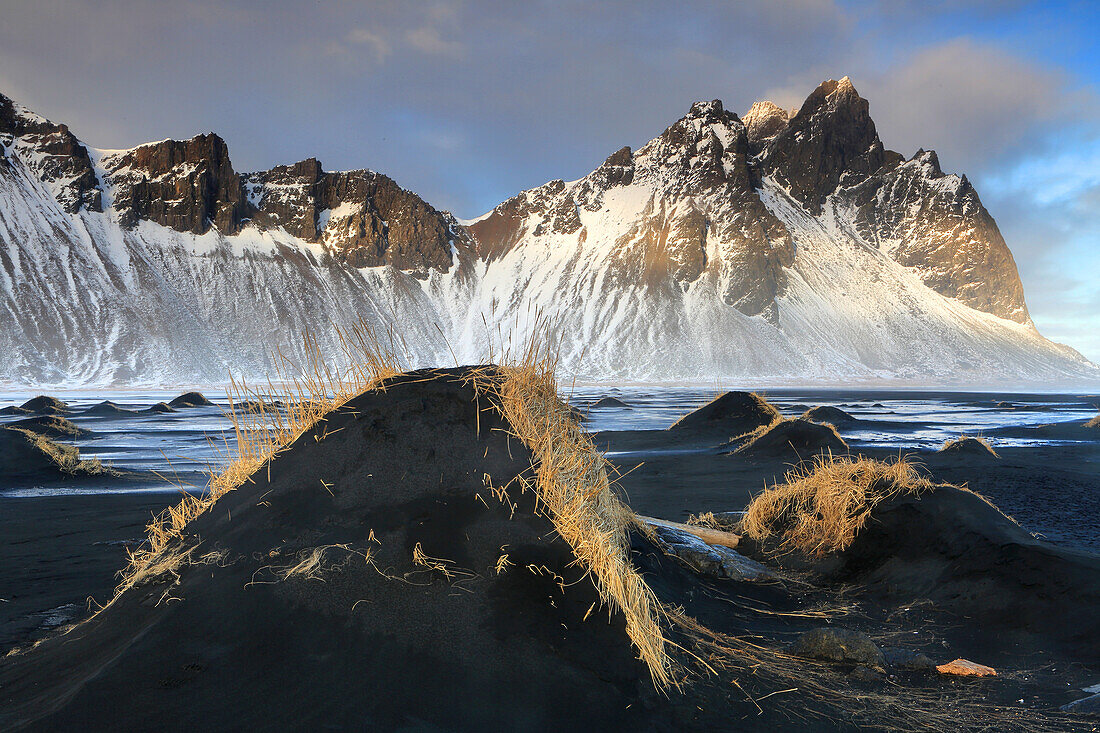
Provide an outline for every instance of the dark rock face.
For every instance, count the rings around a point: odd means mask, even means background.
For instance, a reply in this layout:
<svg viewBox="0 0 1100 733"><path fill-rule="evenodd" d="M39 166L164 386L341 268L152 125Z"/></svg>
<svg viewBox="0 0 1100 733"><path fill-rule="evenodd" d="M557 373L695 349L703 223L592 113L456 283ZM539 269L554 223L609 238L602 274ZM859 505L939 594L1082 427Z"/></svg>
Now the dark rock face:
<svg viewBox="0 0 1100 733"><path fill-rule="evenodd" d="M392 179L372 171L324 172L316 159L309 159L290 166L282 166L246 176L244 186L257 211L256 222L268 226L282 226L291 234L307 241L323 241L338 259L354 267L392 266L418 274L426 274L428 270L447 271L451 265L453 240L465 241L466 235L448 216L432 207L415 194L400 187Z"/></svg>
<svg viewBox="0 0 1100 733"><path fill-rule="evenodd" d="M134 226L141 220L149 220L179 231L202 234L212 226L224 234L233 234L239 231L247 209L240 178L233 169L225 142L217 135L209 133L184 141L168 140L143 146L103 158L109 181L115 188L115 207L124 226Z"/></svg>
<svg viewBox="0 0 1100 733"><path fill-rule="evenodd" d="M820 85L807 99L798 113L762 150L760 162L763 172L787 186L791 194L815 215L821 214L823 200L836 189L843 176L852 174L865 176L873 173L889 160L899 156L885 152L869 113L869 103L859 96L848 78L844 77L839 81L828 80Z"/></svg>
<svg viewBox="0 0 1100 733"><path fill-rule="evenodd" d="M53 123L32 113L0 93L0 143L11 147L16 155L27 152L28 165L37 176L51 187L59 203L66 212L75 213L83 208L97 212L102 210L101 190L88 151L69 130L66 125ZM0 161L4 157L0 151Z"/></svg>

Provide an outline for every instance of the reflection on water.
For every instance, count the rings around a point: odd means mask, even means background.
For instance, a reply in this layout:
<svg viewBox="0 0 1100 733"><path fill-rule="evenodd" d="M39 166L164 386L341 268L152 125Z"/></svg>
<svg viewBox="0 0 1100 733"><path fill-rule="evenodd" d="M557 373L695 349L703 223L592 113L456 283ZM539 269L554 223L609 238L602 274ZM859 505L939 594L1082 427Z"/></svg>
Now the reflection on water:
<svg viewBox="0 0 1100 733"><path fill-rule="evenodd" d="M945 440L962 434L987 435L995 446L1035 446L1069 442L1056 435L998 435L1003 429L1089 419L1096 414L1100 399L1094 396L1038 394L1002 394L778 389L764 393L785 415L794 416L815 405L836 405L861 421L842 427L844 438L854 445L923 449L937 448ZM116 467L134 471L156 472L165 478L151 476L145 481L100 486L102 479L60 489L12 488L0 481L0 496L72 495L110 491L179 491L179 485L202 491L208 469L216 469L233 437L231 424L224 414L229 402L208 393L216 406L181 409L173 413L84 416L79 413L107 398L127 410L143 410L159 402L171 401L178 391L56 392L74 411L66 417L94 434L75 442L84 458L97 458ZM615 396L631 406L590 409L588 430L660 430L717 395L716 390L663 387L574 387L565 397L583 410L603 396ZM18 405L35 395L27 393L1 393L0 406ZM0 424L22 419L18 416L0 416Z"/></svg>

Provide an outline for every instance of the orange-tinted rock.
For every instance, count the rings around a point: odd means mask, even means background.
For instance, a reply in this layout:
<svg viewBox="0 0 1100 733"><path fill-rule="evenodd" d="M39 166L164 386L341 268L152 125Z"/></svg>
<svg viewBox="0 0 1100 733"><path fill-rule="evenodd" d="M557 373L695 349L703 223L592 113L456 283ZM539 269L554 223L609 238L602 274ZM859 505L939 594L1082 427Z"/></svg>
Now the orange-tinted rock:
<svg viewBox="0 0 1100 733"><path fill-rule="evenodd" d="M936 666L936 669L940 674L962 676L976 676L980 677L989 676L996 676L996 671L991 667L973 662L965 659L960 658L948 663Z"/></svg>

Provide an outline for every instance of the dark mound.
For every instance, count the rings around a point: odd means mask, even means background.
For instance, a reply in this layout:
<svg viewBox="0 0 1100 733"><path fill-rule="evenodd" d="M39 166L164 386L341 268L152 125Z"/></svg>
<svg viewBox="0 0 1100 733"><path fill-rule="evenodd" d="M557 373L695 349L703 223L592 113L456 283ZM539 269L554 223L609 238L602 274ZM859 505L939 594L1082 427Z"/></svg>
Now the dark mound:
<svg viewBox="0 0 1100 733"><path fill-rule="evenodd" d="M214 405L204 395L198 392L189 392L180 395L169 402L169 406L176 408L185 408L207 406Z"/></svg>
<svg viewBox="0 0 1100 733"><path fill-rule="evenodd" d="M781 416L779 412L762 397L754 393L735 391L731 391L720 396L709 403L681 418L668 429L673 430L695 430L718 431L726 433L726 437L743 434L769 424Z"/></svg>
<svg viewBox="0 0 1100 733"><path fill-rule="evenodd" d="M66 403L56 398L44 395L40 395L27 401L20 406L21 409L31 413L42 414L52 414L65 412L69 409Z"/></svg>
<svg viewBox="0 0 1100 733"><path fill-rule="evenodd" d="M87 409L80 415L89 416L115 416L134 415L139 413L124 408L111 401L104 401Z"/></svg>
<svg viewBox="0 0 1100 733"><path fill-rule="evenodd" d="M825 425L798 418L778 421L743 438L744 442L736 449L737 453L768 455L791 455L798 458L804 458L814 454L830 451L835 455L848 453L848 446L830 425Z"/></svg>
<svg viewBox="0 0 1100 733"><path fill-rule="evenodd" d="M0 474L5 481L13 484L52 483L78 476L99 475L111 472L96 461L84 461L80 459L79 452L75 447L58 443L43 435L16 427L0 427Z"/></svg>
<svg viewBox="0 0 1100 733"><path fill-rule="evenodd" d="M8 406L0 409L0 415L29 415L34 413L30 411L17 406Z"/></svg>
<svg viewBox="0 0 1100 733"><path fill-rule="evenodd" d="M533 495L510 488L514 514L485 485L503 486L531 468L531 456L482 392L453 370L405 374L335 410L190 525L180 549L190 561L125 591L108 608L78 627L21 654L0 659L0 729L32 724L36 729L185 729L558 730L578 726L595 730L671 729L667 699L655 692L646 669L635 657L621 617L601 608L595 588L548 520L533 513Z"/></svg>
<svg viewBox="0 0 1100 733"><path fill-rule="evenodd" d="M1000 458L988 442L979 438L965 436L959 438L947 441L937 452L943 454L948 454L972 456L981 456L993 458Z"/></svg>
<svg viewBox="0 0 1100 733"><path fill-rule="evenodd" d="M934 609L960 619L970 618L969 630L985 635L988 646L982 653L987 664L1005 660L1017 666L1021 654L1036 650L1049 651L1057 644L1075 660L1087 664L1100 663L1100 591L1100 556L1070 551L1039 541L974 492L943 485L918 497L910 495L890 499L878 505L852 545L825 564L836 563L827 573L833 580L858 585L893 605L909 604L926 598Z"/></svg>
<svg viewBox="0 0 1100 733"><path fill-rule="evenodd" d="M830 406L819 406L808 410L801 416L802 419L820 423L829 423L835 425L839 425L858 422L858 419L841 409Z"/></svg>
<svg viewBox="0 0 1100 733"><path fill-rule="evenodd" d="M63 417L55 415L42 415L9 423L8 427L19 428L51 438L77 438L89 435L90 431L81 428L71 421Z"/></svg>
<svg viewBox="0 0 1100 733"><path fill-rule="evenodd" d="M628 408L631 406L615 397L605 396L592 404L589 409L612 408Z"/></svg>
<svg viewBox="0 0 1100 733"><path fill-rule="evenodd" d="M143 411L143 412L153 414L161 414L172 413L177 411L164 402L159 402Z"/></svg>

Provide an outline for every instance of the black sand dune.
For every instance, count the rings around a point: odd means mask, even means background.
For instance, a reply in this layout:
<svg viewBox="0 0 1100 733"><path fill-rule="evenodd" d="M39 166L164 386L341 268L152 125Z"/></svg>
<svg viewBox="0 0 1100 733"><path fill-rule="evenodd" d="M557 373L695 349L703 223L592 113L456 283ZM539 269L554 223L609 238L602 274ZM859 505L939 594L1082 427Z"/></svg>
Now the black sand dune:
<svg viewBox="0 0 1100 733"><path fill-rule="evenodd" d="M150 414L165 414L177 411L167 404L163 402L159 402L142 411L142 412Z"/></svg>
<svg viewBox="0 0 1100 733"><path fill-rule="evenodd" d="M55 442L46 436L18 427L7 426L0 428L0 474L9 485L48 484L61 482L74 477L108 474L122 475L94 461L87 461L80 458L78 448Z"/></svg>
<svg viewBox="0 0 1100 733"><path fill-rule="evenodd" d="M137 411L126 409L111 401L107 400L99 403L79 413L83 416L96 417L110 417L131 416L139 414Z"/></svg>
<svg viewBox="0 0 1100 733"><path fill-rule="evenodd" d="M623 401L612 396L604 396L590 405L590 409L619 408L628 408L631 406Z"/></svg>
<svg viewBox="0 0 1100 733"><path fill-rule="evenodd" d="M61 414L68 412L70 407L64 402L51 396L39 395L25 402L17 407L11 406L0 410L0 414L15 415L23 415L34 414L38 415Z"/></svg>
<svg viewBox="0 0 1100 733"><path fill-rule="evenodd" d="M632 650L620 617L600 610L595 589L574 564L571 549L553 535L549 521L532 513L528 495L511 515L485 484L503 485L530 467L530 453L507 434L501 416L458 379L413 374L353 400L299 439L292 447L188 527L189 557L195 562L131 588L91 621L26 653L0 661L0 728L30 723L37 728L192 729L246 727L253 729L311 728L489 730L558 729L581 722L592 729L650 730L659 696Z"/></svg>
<svg viewBox="0 0 1100 733"><path fill-rule="evenodd" d="M808 410L802 415L802 419L822 423L828 423L839 426L856 422L859 422L859 419L839 408L831 406L819 406Z"/></svg>
<svg viewBox="0 0 1100 733"><path fill-rule="evenodd" d="M818 570L832 581L853 585L888 607L903 608L916 601L931 601L938 616L956 619L970 639L968 652L996 665L1017 665L1031 653L1056 651L1080 664L1100 665L1100 615L1087 609L1100 608L1100 556L1066 550L1041 542L976 494L946 485L917 497L903 496L881 503L848 549L818 564Z"/></svg>
<svg viewBox="0 0 1100 733"><path fill-rule="evenodd" d="M831 425L822 424L799 418L779 420L754 432L739 438L736 453L747 455L789 456L794 459L807 458L815 454L829 452L838 455L848 452L848 446Z"/></svg>
<svg viewBox="0 0 1100 733"><path fill-rule="evenodd" d="M15 421L6 426L20 428L53 439L74 439L88 436L92 432L80 427L67 418L56 415L42 415Z"/></svg>
<svg viewBox="0 0 1100 733"><path fill-rule="evenodd" d="M981 457L993 459L999 458L998 454L986 440L968 436L964 436L946 442L937 452L943 454L965 455L973 457Z"/></svg>
<svg viewBox="0 0 1100 733"><path fill-rule="evenodd" d="M168 405L174 408L184 408L209 406L214 404L201 393L197 392L188 392L178 396L170 401Z"/></svg>
<svg viewBox="0 0 1100 733"><path fill-rule="evenodd" d="M668 429L675 431L700 431L726 433L725 438L746 433L768 424L780 417L779 412L763 398L755 393L733 391L727 392L705 405L679 419Z"/></svg>

